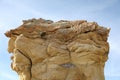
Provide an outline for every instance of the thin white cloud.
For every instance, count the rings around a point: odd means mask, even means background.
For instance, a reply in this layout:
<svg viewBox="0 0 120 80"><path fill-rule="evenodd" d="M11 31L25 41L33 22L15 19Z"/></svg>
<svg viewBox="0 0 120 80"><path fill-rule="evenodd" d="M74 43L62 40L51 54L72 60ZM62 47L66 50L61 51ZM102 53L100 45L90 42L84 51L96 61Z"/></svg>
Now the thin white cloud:
<svg viewBox="0 0 120 80"><path fill-rule="evenodd" d="M120 57L120 55L119 51L120 53L119 49L120 41L118 40L110 39L109 42L110 46L110 50L116 54L114 55L118 54Z"/></svg>
<svg viewBox="0 0 120 80"><path fill-rule="evenodd" d="M106 8L111 6L117 2L119 0L100 0L100 2L96 0L94 0L92 6L90 8L94 10L92 11L98 10L96 11L101 10L102 10ZM92 0L88 0L90 1ZM88 5L88 7L89 7L89 6Z"/></svg>
<svg viewBox="0 0 120 80"><path fill-rule="evenodd" d="M41 16L39 15L45 16L45 13L40 12L35 9L32 8L33 6L32 7L28 5L27 6L24 2L23 4L22 1L14 1L9 0L5 1L5 3L10 5L14 7L13 10L14 10L15 7L16 11L20 12L21 16L23 15L21 14L25 14L28 15L25 13L33 14L31 15ZM12 15L15 16L17 14ZM40 4L35 4L38 5ZM13 12L13 13L14 13L15 12ZM13 16L13 18L14 18L14 17Z"/></svg>
<svg viewBox="0 0 120 80"><path fill-rule="evenodd" d="M120 73L110 72L109 73L105 73L105 76L116 77L120 77Z"/></svg>
<svg viewBox="0 0 120 80"><path fill-rule="evenodd" d="M7 72L2 71L0 74L0 76L7 80L18 80L18 77L15 75L13 75Z"/></svg>
<svg viewBox="0 0 120 80"><path fill-rule="evenodd" d="M120 68L119 67L120 65L118 61L120 61L120 57L119 59L120 55L119 50L120 41L118 39L118 41L111 38L108 42L109 42L110 46L110 52L108 56L109 56L107 63L106 61L105 70L105 76L116 77L120 77Z"/></svg>

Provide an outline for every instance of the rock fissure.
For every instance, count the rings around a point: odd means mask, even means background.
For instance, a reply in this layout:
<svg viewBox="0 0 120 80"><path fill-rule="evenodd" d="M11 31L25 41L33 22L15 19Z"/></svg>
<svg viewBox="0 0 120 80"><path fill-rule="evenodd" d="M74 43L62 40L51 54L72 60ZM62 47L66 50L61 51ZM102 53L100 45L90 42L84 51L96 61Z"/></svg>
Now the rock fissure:
<svg viewBox="0 0 120 80"><path fill-rule="evenodd" d="M29 71L30 76L30 80L31 80L32 76L31 70L32 68L32 60L21 51L18 49L17 49L19 52L29 60L30 64L29 70L30 72Z"/></svg>

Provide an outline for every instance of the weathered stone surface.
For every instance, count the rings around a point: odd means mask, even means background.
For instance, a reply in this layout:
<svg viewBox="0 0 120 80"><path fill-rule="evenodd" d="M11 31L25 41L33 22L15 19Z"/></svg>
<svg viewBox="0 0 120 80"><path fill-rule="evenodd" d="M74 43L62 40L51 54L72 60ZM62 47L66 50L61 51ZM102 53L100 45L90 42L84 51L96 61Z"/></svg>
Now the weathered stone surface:
<svg viewBox="0 0 120 80"><path fill-rule="evenodd" d="M110 29L105 28L101 26L94 22L88 22L84 20L70 21L63 20L56 22L54 22L50 20L46 20L39 18L41 19L36 19L24 20L22 25L19 27L15 29L13 29L5 33L6 36L10 38L8 46L8 52L13 53L11 66L13 70L15 70L18 74L20 78L20 80L104 80L104 65L108 58L109 46L107 39Z"/></svg>

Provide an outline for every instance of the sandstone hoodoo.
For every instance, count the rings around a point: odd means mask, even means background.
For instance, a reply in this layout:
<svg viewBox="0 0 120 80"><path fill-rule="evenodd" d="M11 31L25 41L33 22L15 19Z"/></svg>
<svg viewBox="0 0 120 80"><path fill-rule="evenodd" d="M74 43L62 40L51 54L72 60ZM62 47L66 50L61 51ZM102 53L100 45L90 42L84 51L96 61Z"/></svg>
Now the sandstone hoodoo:
<svg viewBox="0 0 120 80"><path fill-rule="evenodd" d="M18 73L20 80L105 80L104 75L104 70L105 62L106 62L108 58L109 48L109 44L107 41L108 36L110 29L100 26L95 22L88 22L85 20L79 20L73 21L61 20L57 22L54 22L50 20L46 20L41 18L40 19L36 19L24 20L22 25L15 29L13 29L5 33L6 36L10 38L8 45L8 52L13 54L14 55L10 58L12 59L11 68Z"/></svg>

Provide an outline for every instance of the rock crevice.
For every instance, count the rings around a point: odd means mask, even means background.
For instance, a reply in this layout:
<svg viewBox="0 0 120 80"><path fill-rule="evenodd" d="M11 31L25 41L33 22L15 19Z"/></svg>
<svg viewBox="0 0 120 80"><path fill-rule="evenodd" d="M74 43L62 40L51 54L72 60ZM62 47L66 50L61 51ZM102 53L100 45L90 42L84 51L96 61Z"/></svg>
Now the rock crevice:
<svg viewBox="0 0 120 80"><path fill-rule="evenodd" d="M109 44L107 41L110 29L100 26L95 22L88 22L85 20L79 20L73 21L61 20L57 22L54 22L50 20L46 20L41 18L40 19L36 19L24 20L22 25L15 29L13 29L5 33L6 36L10 38L8 45L8 52L12 53L14 55L11 57L12 61L11 66L13 70L15 70L18 74L20 78L20 80L104 80L104 65L108 58L109 48Z"/></svg>

